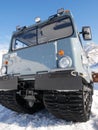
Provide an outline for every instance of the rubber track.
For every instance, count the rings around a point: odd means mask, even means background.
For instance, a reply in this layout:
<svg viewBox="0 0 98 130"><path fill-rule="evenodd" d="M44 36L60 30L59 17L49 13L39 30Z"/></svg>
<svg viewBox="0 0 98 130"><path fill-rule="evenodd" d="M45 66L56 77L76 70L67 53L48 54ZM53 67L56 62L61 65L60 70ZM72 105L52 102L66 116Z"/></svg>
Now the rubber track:
<svg viewBox="0 0 98 130"><path fill-rule="evenodd" d="M40 104L37 105L36 103L32 108L25 106L27 105L20 104L17 102L16 97L16 91L1 91L0 94L0 104L1 104L9 109L10 109L19 113L27 113L31 114L37 111L42 108L42 104L38 105Z"/></svg>
<svg viewBox="0 0 98 130"><path fill-rule="evenodd" d="M87 100L89 99L84 99L86 100L85 104L86 102L86 105L88 113L86 113L84 108L83 93L81 92L59 92L55 93L45 93L43 99L44 103L46 107L52 114L58 118L64 119L68 121L83 122L87 121L89 118L91 107L91 99Z"/></svg>

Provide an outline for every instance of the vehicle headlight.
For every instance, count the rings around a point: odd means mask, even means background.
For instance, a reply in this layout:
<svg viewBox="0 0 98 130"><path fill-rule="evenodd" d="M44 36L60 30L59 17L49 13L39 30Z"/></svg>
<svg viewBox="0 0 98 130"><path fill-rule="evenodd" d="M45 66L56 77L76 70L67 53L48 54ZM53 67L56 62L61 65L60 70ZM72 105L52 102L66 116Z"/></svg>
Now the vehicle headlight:
<svg viewBox="0 0 98 130"><path fill-rule="evenodd" d="M72 63L72 61L70 57L68 56L64 56L66 57L62 57L59 61L58 64L60 68L64 68L71 67Z"/></svg>
<svg viewBox="0 0 98 130"><path fill-rule="evenodd" d="M1 69L1 74L5 74L7 70L5 66L4 65Z"/></svg>

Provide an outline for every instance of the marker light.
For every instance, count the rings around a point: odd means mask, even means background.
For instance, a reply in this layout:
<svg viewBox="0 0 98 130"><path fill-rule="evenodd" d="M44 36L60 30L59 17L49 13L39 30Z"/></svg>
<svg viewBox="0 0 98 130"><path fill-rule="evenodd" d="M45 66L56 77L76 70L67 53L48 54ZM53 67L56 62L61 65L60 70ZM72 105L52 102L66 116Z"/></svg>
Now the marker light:
<svg viewBox="0 0 98 130"><path fill-rule="evenodd" d="M58 53L59 56L64 56L64 51L63 50L59 50Z"/></svg>
<svg viewBox="0 0 98 130"><path fill-rule="evenodd" d="M8 61L7 60L3 62L5 63L3 64L8 65Z"/></svg>
<svg viewBox="0 0 98 130"><path fill-rule="evenodd" d="M39 23L41 21L40 17L36 17L35 20L36 23Z"/></svg>
<svg viewBox="0 0 98 130"><path fill-rule="evenodd" d="M20 25L17 25L16 28L17 31L20 30L21 26L20 28Z"/></svg>
<svg viewBox="0 0 98 130"><path fill-rule="evenodd" d="M64 13L64 8L59 9L57 10L57 14L60 15Z"/></svg>
<svg viewBox="0 0 98 130"><path fill-rule="evenodd" d="M69 10L65 10L65 13L69 13L71 11Z"/></svg>

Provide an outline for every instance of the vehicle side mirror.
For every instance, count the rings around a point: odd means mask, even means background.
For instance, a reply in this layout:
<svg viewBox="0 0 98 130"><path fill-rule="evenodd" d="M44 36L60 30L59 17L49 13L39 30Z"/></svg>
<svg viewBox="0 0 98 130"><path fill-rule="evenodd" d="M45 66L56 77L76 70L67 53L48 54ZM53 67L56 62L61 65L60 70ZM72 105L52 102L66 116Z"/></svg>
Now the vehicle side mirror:
<svg viewBox="0 0 98 130"><path fill-rule="evenodd" d="M82 26L82 31L83 39L86 40L91 40L92 38L91 30L89 26L84 26L83 28Z"/></svg>

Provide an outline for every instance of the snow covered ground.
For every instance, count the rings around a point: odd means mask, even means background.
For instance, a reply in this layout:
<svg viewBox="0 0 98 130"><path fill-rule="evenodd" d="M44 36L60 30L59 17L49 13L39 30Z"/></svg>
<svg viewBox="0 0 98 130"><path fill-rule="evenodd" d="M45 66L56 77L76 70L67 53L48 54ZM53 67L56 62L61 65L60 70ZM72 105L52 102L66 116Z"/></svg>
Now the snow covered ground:
<svg viewBox="0 0 98 130"><path fill-rule="evenodd" d="M39 112L32 115L24 114L19 114L10 110L5 108L6 107L0 106L0 130L98 130L98 84L95 84L94 94L93 99L92 111L91 115L90 120L84 123L79 123L67 122L64 120L58 119L56 118L52 115L46 110L43 110Z"/></svg>

